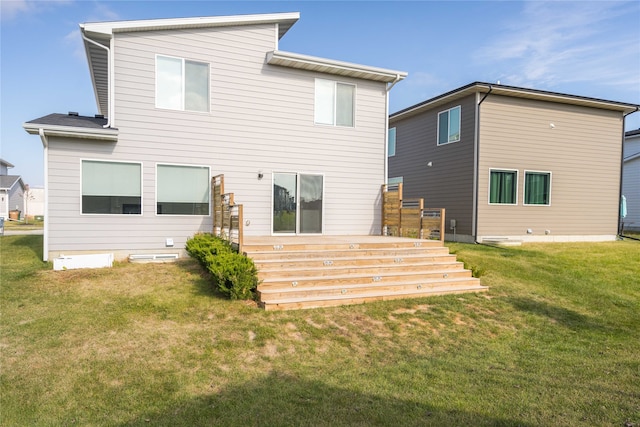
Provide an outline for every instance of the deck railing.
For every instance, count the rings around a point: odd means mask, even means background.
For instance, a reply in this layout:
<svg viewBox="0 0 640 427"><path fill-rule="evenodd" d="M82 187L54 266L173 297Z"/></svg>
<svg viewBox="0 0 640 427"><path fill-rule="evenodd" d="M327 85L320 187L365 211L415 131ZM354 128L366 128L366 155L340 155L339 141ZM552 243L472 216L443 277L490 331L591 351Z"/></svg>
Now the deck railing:
<svg viewBox="0 0 640 427"><path fill-rule="evenodd" d="M238 252L242 252L243 238L243 205L234 203L234 193L224 193L224 175L217 175L212 178L211 185L211 189L213 205L213 234L226 240L237 248Z"/></svg>
<svg viewBox="0 0 640 427"><path fill-rule="evenodd" d="M407 199L403 199L403 183L393 185L382 185L382 235L393 236L418 238L423 239L435 239L444 242L445 234L445 208L425 208L423 198Z"/></svg>

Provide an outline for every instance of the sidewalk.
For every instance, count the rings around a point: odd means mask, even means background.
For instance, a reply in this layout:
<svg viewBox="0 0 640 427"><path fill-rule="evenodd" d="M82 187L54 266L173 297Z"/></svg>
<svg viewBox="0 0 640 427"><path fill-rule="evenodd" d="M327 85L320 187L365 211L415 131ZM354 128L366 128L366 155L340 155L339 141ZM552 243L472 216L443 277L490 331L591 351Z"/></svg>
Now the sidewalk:
<svg viewBox="0 0 640 427"><path fill-rule="evenodd" d="M20 235L43 235L43 229L31 230L23 230L9 229L5 229L3 235L7 236Z"/></svg>

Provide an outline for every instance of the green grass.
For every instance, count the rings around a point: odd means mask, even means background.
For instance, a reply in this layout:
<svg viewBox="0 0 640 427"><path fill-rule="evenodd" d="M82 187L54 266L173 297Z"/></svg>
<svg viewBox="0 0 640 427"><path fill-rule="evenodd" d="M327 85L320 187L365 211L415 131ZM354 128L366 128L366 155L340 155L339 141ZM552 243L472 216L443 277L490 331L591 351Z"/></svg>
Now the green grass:
<svg viewBox="0 0 640 427"><path fill-rule="evenodd" d="M40 260L42 236L3 236L1 242L0 403L0 425L187 426L425 426L471 425L476 426L621 426L640 423L640 242L627 241L593 244L543 244L509 248L456 244L450 246L469 266L483 271L482 283L491 287L488 293L375 303L357 306L285 312L264 312L248 302L230 302L217 295L196 262L188 260L173 264L116 264L112 269L53 272Z"/></svg>

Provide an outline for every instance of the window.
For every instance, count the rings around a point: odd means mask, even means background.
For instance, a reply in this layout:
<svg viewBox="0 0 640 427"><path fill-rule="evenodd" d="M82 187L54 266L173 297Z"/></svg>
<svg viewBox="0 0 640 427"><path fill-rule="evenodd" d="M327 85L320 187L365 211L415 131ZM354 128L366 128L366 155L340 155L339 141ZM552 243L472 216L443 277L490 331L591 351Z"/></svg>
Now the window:
<svg viewBox="0 0 640 427"><path fill-rule="evenodd" d="M209 112L209 64L182 59L157 55L156 60L156 107L168 109Z"/></svg>
<svg viewBox="0 0 640 427"><path fill-rule="evenodd" d="M328 80L315 79L315 124L322 124L349 127L354 127L354 111L355 85L340 83Z"/></svg>
<svg viewBox="0 0 640 427"><path fill-rule="evenodd" d="M388 134L388 156L390 157L395 156L396 152L396 127L389 129Z"/></svg>
<svg viewBox="0 0 640 427"><path fill-rule="evenodd" d="M461 107L457 106L448 110L438 113L438 145L439 145L460 141L460 131Z"/></svg>
<svg viewBox="0 0 640 427"><path fill-rule="evenodd" d="M158 164L156 184L157 210L157 215L209 215L209 168L204 166L195 166L173 165Z"/></svg>
<svg viewBox="0 0 640 427"><path fill-rule="evenodd" d="M541 205L550 206L550 200L551 172L539 172L525 171L524 196L524 205Z"/></svg>
<svg viewBox="0 0 640 427"><path fill-rule="evenodd" d="M388 178L387 183L390 187L391 186L397 185L403 183L403 177L401 176L399 177L394 177Z"/></svg>
<svg viewBox="0 0 640 427"><path fill-rule="evenodd" d="M513 205L517 204L517 171L513 170L490 170L489 201L490 204L506 204Z"/></svg>
<svg viewBox="0 0 640 427"><path fill-rule="evenodd" d="M81 213L86 214L129 214L140 215L142 210L141 195L141 171L142 167L140 163L111 162L87 160L82 160L82 188Z"/></svg>

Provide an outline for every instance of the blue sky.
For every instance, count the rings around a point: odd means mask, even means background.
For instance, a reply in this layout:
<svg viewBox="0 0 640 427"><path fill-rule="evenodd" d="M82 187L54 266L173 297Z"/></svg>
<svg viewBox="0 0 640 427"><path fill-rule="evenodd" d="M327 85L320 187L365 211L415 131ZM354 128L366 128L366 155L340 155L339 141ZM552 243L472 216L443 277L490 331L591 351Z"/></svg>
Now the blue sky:
<svg viewBox="0 0 640 427"><path fill-rule="evenodd" d="M34 186L43 186L43 150L39 138L26 134L21 123L55 112L77 111L84 115L94 115L97 109L78 26L82 22L283 12L301 12L301 18L279 43L281 50L405 71L410 75L391 90L390 111L396 111L474 81L492 82L624 102L640 104L640 1L552 1L471 1L353 1L225 2L221 1L147 1L1 0L0 48L0 157L16 165L9 173L23 176L24 182ZM626 130L640 128L639 112L627 117Z"/></svg>

